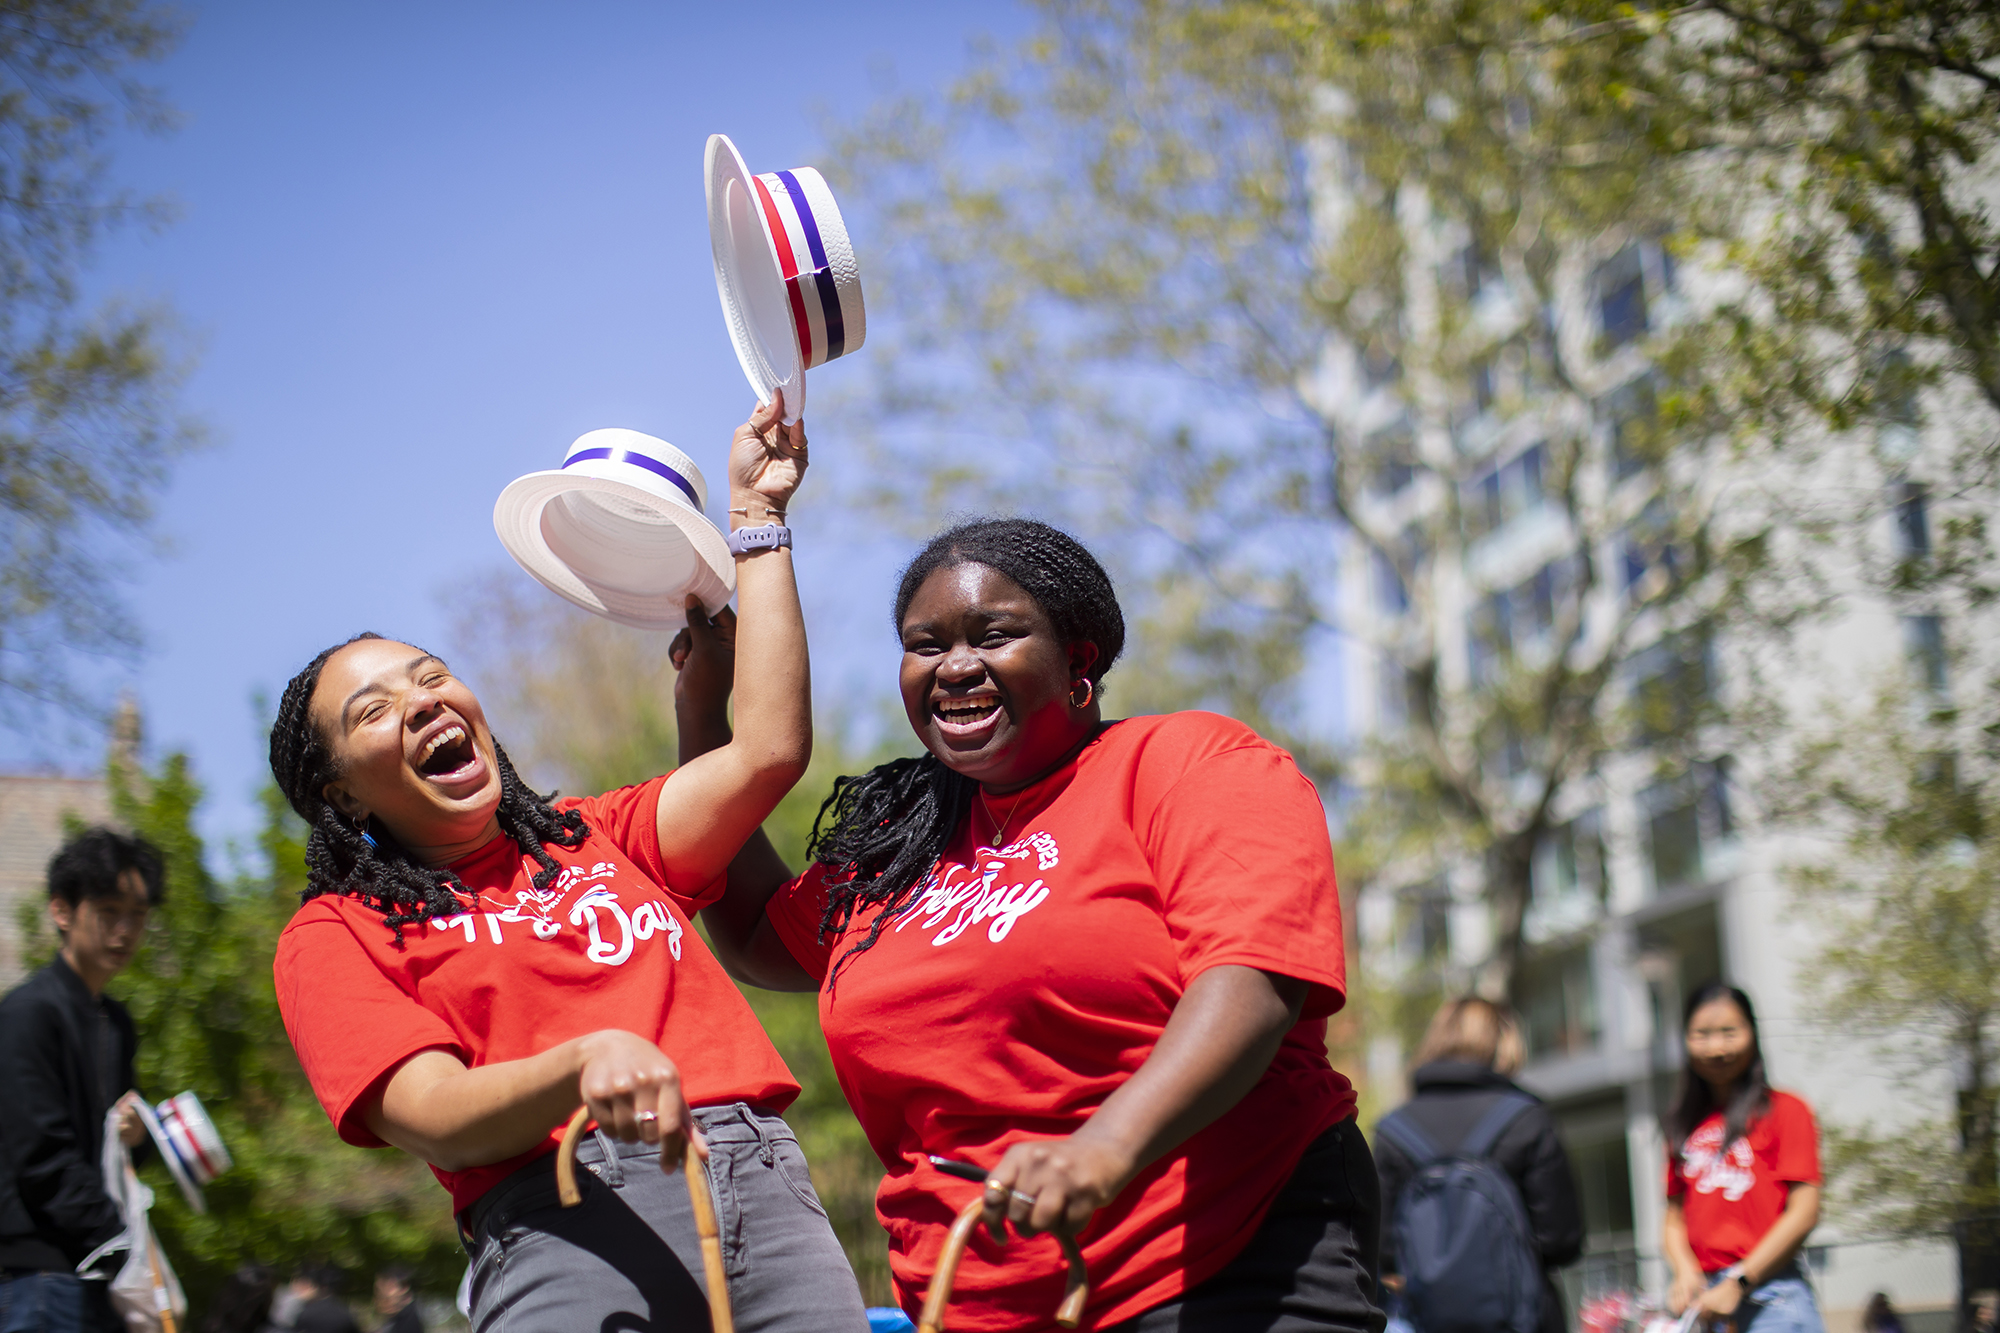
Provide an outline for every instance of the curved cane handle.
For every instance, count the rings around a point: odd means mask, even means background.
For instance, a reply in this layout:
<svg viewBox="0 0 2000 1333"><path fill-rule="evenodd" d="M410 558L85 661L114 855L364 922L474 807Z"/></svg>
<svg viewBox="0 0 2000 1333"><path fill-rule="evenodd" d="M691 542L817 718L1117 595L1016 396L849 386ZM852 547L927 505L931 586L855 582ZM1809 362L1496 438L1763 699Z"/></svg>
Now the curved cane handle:
<svg viewBox="0 0 2000 1333"><path fill-rule="evenodd" d="M713 1333L733 1333L733 1317L720 1241L719 1227L707 1181L705 1165L684 1143L682 1165L687 1179L691 1207L702 1252ZM582 1196L576 1180L576 1152L590 1118L587 1106L578 1108L566 1126L556 1159L558 1197L563 1208L578 1206Z"/></svg>
<svg viewBox="0 0 2000 1333"><path fill-rule="evenodd" d="M950 1298L957 1268L964 1250L984 1211L984 1198L975 1198L958 1213L950 1229L918 1321L918 1333L943 1333L943 1315ZM1058 1234L1056 1238L1067 1261L1066 1292L1054 1320L1063 1328L1075 1328L1080 1322L1089 1291L1086 1268L1080 1247L1072 1236Z"/></svg>
<svg viewBox="0 0 2000 1333"><path fill-rule="evenodd" d="M556 1173L559 1199L562 1207L574 1207L581 1203L581 1193L576 1180L576 1155L578 1146L590 1118L587 1105L578 1108L567 1123L556 1158Z"/></svg>
<svg viewBox="0 0 2000 1333"><path fill-rule="evenodd" d="M957 1214L949 1232L918 1321L918 1333L943 1333L943 1311L949 1301L956 1271L964 1249L984 1210L983 1198L976 1197Z"/></svg>

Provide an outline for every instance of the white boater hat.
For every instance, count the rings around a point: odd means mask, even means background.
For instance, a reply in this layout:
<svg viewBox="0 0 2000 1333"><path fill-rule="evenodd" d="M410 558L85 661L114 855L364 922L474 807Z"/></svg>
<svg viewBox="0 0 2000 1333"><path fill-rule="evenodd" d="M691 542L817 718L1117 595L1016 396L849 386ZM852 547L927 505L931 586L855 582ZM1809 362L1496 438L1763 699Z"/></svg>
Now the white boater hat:
<svg viewBox="0 0 2000 1333"><path fill-rule="evenodd" d="M763 404L782 392L785 422L797 422L805 405L805 371L860 348L865 338L866 316L859 274L849 237L830 189L816 170L803 168L752 176L731 140L717 133L708 139L705 164L708 216L717 286L729 333L744 373Z"/></svg>
<svg viewBox="0 0 2000 1333"><path fill-rule="evenodd" d="M502 543L522 568L551 590L588 611L640 629L673 629L686 625L685 598L692 592L712 616L728 602L735 589L735 566L723 535L704 512L708 493L701 472L690 457L663 440L629 429L600 429L577 437L559 469L528 474L507 486L496 503L493 522Z"/></svg>
<svg viewBox="0 0 2000 1333"><path fill-rule="evenodd" d="M191 1090L153 1106L138 1101L139 1112L169 1171L196 1213L207 1212L201 1188L234 1164L221 1138L195 1094Z"/></svg>

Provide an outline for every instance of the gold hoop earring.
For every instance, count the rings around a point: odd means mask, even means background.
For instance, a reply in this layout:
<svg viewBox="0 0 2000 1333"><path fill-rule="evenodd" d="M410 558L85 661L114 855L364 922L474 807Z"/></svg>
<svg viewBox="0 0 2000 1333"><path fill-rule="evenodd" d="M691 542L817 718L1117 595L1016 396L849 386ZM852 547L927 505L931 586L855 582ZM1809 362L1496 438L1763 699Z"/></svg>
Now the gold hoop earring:
<svg viewBox="0 0 2000 1333"><path fill-rule="evenodd" d="M1094 684L1088 677L1082 677L1079 682L1083 689L1085 697L1080 701L1075 698L1076 686L1072 687L1069 696L1069 700L1073 707L1080 709L1089 707L1094 697Z"/></svg>

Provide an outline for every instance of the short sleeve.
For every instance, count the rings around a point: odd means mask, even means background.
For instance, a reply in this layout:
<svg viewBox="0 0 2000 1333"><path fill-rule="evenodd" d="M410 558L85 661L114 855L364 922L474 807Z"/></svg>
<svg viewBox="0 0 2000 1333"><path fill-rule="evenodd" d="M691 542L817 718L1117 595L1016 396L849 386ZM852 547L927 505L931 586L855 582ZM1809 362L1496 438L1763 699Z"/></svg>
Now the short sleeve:
<svg viewBox="0 0 2000 1333"><path fill-rule="evenodd" d="M1822 1181L1816 1122L1810 1107L1801 1099L1787 1094L1775 1094L1771 1113L1774 1121L1776 1145L1772 1170L1775 1179L1786 1184L1818 1184Z"/></svg>
<svg viewBox="0 0 2000 1333"><path fill-rule="evenodd" d="M1665 1197L1670 1200L1679 1199L1686 1191L1685 1182L1677 1169L1677 1155L1670 1148L1667 1155L1665 1178Z"/></svg>
<svg viewBox="0 0 2000 1333"><path fill-rule="evenodd" d="M823 982L831 961L832 943L821 943L819 934L826 901L825 868L819 864L808 865L804 873L780 888L767 903L766 914L774 929L793 957L809 975Z"/></svg>
<svg viewBox="0 0 2000 1333"><path fill-rule="evenodd" d="M1328 828L1319 795L1285 752L1260 740L1195 758L1143 821L1142 837L1162 894L1165 918L1178 955L1184 984L1215 965L1243 965L1304 980L1311 986L1301 1016L1320 1019L1342 1008L1345 996L1343 925Z"/></svg>
<svg viewBox="0 0 2000 1333"><path fill-rule="evenodd" d="M698 893L690 894L673 891L659 842L658 809L662 788L672 776L671 772L636 785L620 788L574 803L592 829L612 843L691 917L719 899L726 888L726 877L720 877Z"/></svg>
<svg viewBox="0 0 2000 1333"><path fill-rule="evenodd" d="M363 1148L387 1146L366 1127L360 1110L366 1095L406 1058L425 1049L444 1048L465 1060L469 1055L451 1028L383 972L337 909L308 904L281 935L274 963L275 988L285 1026L310 1085L344 1141Z"/></svg>

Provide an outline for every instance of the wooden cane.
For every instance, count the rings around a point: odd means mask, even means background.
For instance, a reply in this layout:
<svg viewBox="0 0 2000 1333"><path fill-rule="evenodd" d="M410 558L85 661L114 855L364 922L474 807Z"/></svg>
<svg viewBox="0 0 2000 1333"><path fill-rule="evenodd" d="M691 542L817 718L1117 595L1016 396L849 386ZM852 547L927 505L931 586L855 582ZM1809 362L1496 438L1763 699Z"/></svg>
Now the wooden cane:
<svg viewBox="0 0 2000 1333"><path fill-rule="evenodd" d="M720 1240L719 1226L708 1185L705 1165L684 1140L681 1165L686 1176L693 1215L701 1247L713 1333L733 1333L733 1319ZM557 1156L556 1170L559 1199L563 1207L573 1207L582 1202L576 1176L576 1151L590 1119L587 1105L578 1109L567 1124Z"/></svg>
<svg viewBox="0 0 2000 1333"><path fill-rule="evenodd" d="M147 1253L157 1309L161 1321L163 1333L177 1333L177 1323L172 1308L171 1294L167 1289L161 1269L158 1255L150 1237L148 1237Z"/></svg>
<svg viewBox="0 0 2000 1333"><path fill-rule="evenodd" d="M948 1233L917 1324L918 1333L943 1333L943 1318L963 1252L984 1211L984 1198L975 1198L958 1213ZM1054 1321L1063 1328L1075 1328L1080 1322L1088 1295L1087 1273L1080 1248L1073 1237L1057 1233L1056 1238L1067 1260L1066 1291Z"/></svg>

